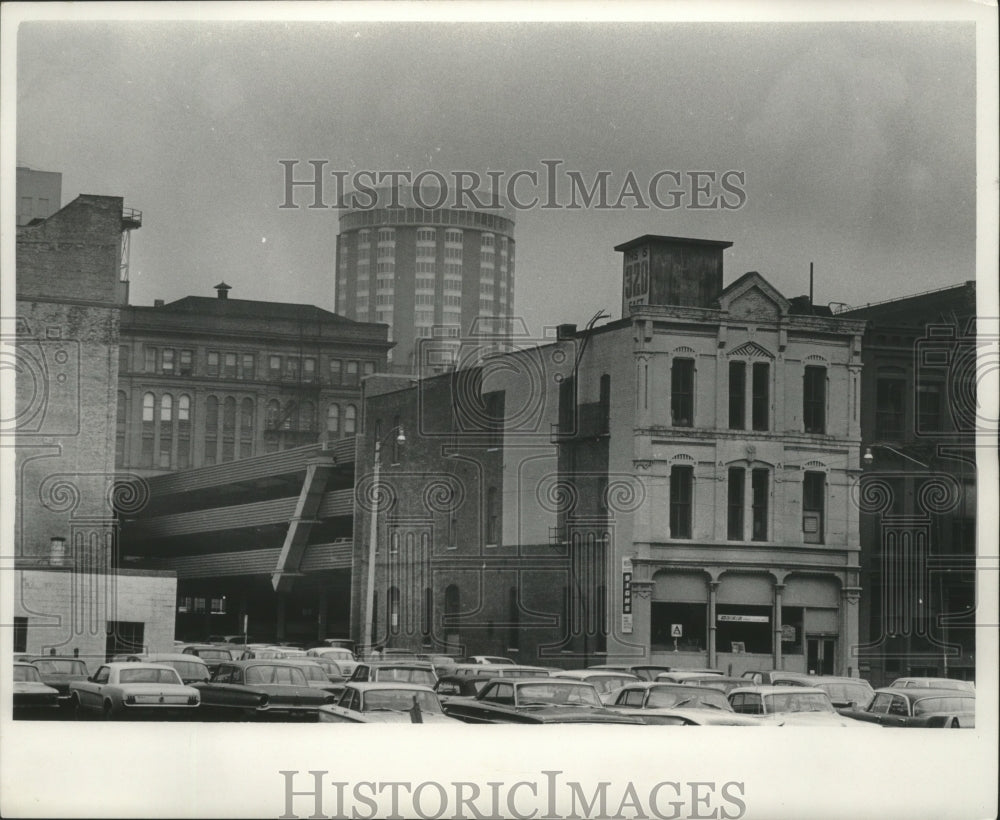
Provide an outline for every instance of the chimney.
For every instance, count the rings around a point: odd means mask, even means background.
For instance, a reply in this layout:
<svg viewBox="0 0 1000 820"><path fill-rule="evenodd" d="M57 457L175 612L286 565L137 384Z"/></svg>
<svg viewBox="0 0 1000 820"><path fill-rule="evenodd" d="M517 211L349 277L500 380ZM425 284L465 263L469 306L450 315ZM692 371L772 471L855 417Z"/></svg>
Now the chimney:
<svg viewBox="0 0 1000 820"><path fill-rule="evenodd" d="M228 299L228 291L232 289L231 287L223 281L215 286L217 293L218 299Z"/></svg>
<svg viewBox="0 0 1000 820"><path fill-rule="evenodd" d="M163 307L165 303L163 299L155 299L154 302L154 307Z"/></svg>

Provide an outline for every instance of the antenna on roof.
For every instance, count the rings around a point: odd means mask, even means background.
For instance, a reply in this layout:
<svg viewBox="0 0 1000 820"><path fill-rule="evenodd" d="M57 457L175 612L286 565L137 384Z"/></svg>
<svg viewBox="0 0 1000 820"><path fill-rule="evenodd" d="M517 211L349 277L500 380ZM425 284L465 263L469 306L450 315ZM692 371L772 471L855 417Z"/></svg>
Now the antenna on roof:
<svg viewBox="0 0 1000 820"><path fill-rule="evenodd" d="M812 313L812 307L814 303L814 263L810 261L809 286L809 299L810 313Z"/></svg>

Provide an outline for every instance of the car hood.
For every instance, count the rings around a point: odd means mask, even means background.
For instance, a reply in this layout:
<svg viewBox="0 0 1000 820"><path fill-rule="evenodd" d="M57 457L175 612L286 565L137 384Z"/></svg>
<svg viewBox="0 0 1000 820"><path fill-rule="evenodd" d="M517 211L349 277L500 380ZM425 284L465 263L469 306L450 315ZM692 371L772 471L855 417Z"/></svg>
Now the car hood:
<svg viewBox="0 0 1000 820"><path fill-rule="evenodd" d="M720 709L702 709L668 708L659 708L622 710L614 709L618 713L635 715L650 723L655 723L657 718L662 718L663 722L667 722L672 718L679 718L703 725L734 725L738 726L761 725L760 721L755 718Z"/></svg>
<svg viewBox="0 0 1000 820"><path fill-rule="evenodd" d="M23 681L21 682L14 682L13 691L16 694L48 694L57 695L59 691L42 683L31 681Z"/></svg>
<svg viewBox="0 0 1000 820"><path fill-rule="evenodd" d="M836 713L820 712L791 712L760 716L756 718L766 725L790 726L843 727L856 727L879 728L876 724L858 720Z"/></svg>

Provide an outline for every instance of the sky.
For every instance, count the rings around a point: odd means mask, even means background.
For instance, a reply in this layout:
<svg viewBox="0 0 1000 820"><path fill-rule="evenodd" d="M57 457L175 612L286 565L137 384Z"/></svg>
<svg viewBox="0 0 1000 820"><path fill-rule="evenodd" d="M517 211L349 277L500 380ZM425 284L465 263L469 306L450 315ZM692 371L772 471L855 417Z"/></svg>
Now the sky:
<svg viewBox="0 0 1000 820"><path fill-rule="evenodd" d="M17 38L17 161L33 168L63 173L63 205L80 193L116 195L143 212L143 226L131 238L131 302L140 306L193 294L210 296L220 279L233 286L231 297L302 302L333 310L337 209L310 210L306 192L298 193L299 209L284 209L283 160L298 159L303 177L311 160L326 160L326 170L475 172L532 170L544 176L543 160L558 160L589 182L606 170L613 200L631 172L642 187L660 171L741 172L743 207L694 209L688 194L679 209L637 208L630 198L622 209L525 209L516 211L516 310L532 333L562 322L584 324L598 309L621 315L621 257L613 246L647 233L731 241L724 257L725 283L756 269L788 297L808 293L809 264L815 265L815 301L856 305L958 283L975 277L975 32L971 23L683 23L119 22L23 22Z"/></svg>

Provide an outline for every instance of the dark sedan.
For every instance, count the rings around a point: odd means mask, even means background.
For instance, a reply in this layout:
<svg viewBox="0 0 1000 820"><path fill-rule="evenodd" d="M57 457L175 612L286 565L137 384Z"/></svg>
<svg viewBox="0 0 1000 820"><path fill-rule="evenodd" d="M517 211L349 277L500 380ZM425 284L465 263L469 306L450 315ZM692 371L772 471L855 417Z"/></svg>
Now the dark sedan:
<svg viewBox="0 0 1000 820"><path fill-rule="evenodd" d="M30 662L38 670L42 683L57 690L59 705L67 708L71 705L70 696L70 683L74 681L84 681L90 676L85 662L79 658L49 655L31 658Z"/></svg>
<svg viewBox="0 0 1000 820"><path fill-rule="evenodd" d="M586 682L563 679L542 678L538 679L492 679L475 698L451 697L444 706L446 714L468 723L511 723L528 724L551 723L607 723L640 724L639 719L614 713L603 706L595 688Z"/></svg>
<svg viewBox="0 0 1000 820"><path fill-rule="evenodd" d="M15 663L13 670L13 717L18 718L37 718L53 711L58 708L58 691L52 687L43 684L36 667L27 663Z"/></svg>
<svg viewBox="0 0 1000 820"><path fill-rule="evenodd" d="M841 714L858 720L876 723L884 727L949 728L975 728L975 697L973 693L949 689L888 687L876 690L872 700L865 709L841 710Z"/></svg>
<svg viewBox="0 0 1000 820"><path fill-rule="evenodd" d="M301 667L293 663L277 660L249 660L221 663L209 681L194 685L201 693L202 710L209 716L232 720L295 719L315 720L318 707L335 702L335 695L310 685Z"/></svg>

